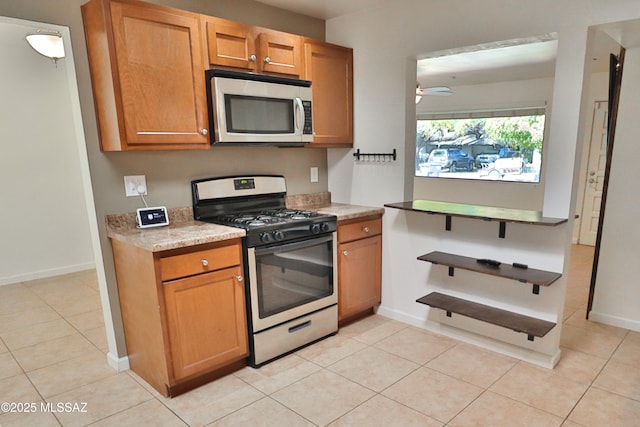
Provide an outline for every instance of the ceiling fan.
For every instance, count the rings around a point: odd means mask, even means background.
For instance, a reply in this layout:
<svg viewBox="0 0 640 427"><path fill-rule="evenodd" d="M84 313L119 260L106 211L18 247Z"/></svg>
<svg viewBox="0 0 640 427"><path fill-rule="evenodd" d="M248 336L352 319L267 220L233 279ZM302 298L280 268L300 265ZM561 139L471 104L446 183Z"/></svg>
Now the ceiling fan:
<svg viewBox="0 0 640 427"><path fill-rule="evenodd" d="M420 87L419 81L416 86L416 104L419 103L423 96L449 96L453 94L452 90L448 87L444 86L429 87L425 88Z"/></svg>

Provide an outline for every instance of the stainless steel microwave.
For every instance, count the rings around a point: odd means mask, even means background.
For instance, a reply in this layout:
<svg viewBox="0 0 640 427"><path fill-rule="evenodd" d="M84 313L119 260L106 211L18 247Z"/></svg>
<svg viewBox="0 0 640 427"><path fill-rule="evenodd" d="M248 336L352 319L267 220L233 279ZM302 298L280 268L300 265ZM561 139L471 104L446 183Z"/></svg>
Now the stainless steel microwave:
<svg viewBox="0 0 640 427"><path fill-rule="evenodd" d="M209 122L214 130L210 135L212 144L236 144L240 143L251 144L300 145L313 141L312 100L311 81L258 74L215 69L205 71L206 81Z"/></svg>

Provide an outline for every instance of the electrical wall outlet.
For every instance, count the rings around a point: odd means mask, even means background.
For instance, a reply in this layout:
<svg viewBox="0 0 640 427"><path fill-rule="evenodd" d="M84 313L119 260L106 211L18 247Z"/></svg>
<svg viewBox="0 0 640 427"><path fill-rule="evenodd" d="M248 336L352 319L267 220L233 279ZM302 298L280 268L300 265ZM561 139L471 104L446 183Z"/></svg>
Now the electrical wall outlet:
<svg viewBox="0 0 640 427"><path fill-rule="evenodd" d="M317 183L318 181L318 167L311 167L310 170L310 182L313 183Z"/></svg>
<svg viewBox="0 0 640 427"><path fill-rule="evenodd" d="M146 175L136 175L134 176L124 176L125 191L126 197L133 197L141 195L147 195L146 179Z"/></svg>

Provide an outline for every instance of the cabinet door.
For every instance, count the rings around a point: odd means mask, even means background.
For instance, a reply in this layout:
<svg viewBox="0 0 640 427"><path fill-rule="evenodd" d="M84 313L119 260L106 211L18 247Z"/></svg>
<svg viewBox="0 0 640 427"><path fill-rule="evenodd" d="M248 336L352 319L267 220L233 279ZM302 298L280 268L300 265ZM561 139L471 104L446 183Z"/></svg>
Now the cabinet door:
<svg viewBox="0 0 640 427"><path fill-rule="evenodd" d="M164 289L170 349L175 379L177 380L220 367L226 363L238 360L248 355L247 332L245 309L244 286L241 267L235 267L164 283Z"/></svg>
<svg viewBox="0 0 640 427"><path fill-rule="evenodd" d="M231 67L243 69L249 71L255 71L257 55L254 39L254 27L240 23L211 17L203 17L207 43L207 52L209 64L213 65Z"/></svg>
<svg viewBox="0 0 640 427"><path fill-rule="evenodd" d="M380 304L381 298L381 265L382 251L381 247L382 237L378 235L373 237L339 244L339 261L338 265L339 271L338 287L339 291L339 321Z"/></svg>
<svg viewBox="0 0 640 427"><path fill-rule="evenodd" d="M312 80L314 141L308 146L327 147L351 147L353 143L353 54L351 49L329 44L306 40L304 47L304 70L303 79Z"/></svg>
<svg viewBox="0 0 640 427"><path fill-rule="evenodd" d="M302 38L296 35L265 29L259 29L260 33L258 39L259 47L258 68L258 72L285 74L299 77L302 73L303 60L302 55Z"/></svg>
<svg viewBox="0 0 640 427"><path fill-rule="evenodd" d="M114 43L117 62L118 81L121 100L119 119L124 121L124 137L128 148L142 149L146 146L161 146L158 148L179 148L191 144L200 144L200 148L208 148L209 139L206 124L206 96L204 88L204 72L198 15L171 9L138 4L111 2L111 11ZM162 147L176 143L177 147Z"/></svg>

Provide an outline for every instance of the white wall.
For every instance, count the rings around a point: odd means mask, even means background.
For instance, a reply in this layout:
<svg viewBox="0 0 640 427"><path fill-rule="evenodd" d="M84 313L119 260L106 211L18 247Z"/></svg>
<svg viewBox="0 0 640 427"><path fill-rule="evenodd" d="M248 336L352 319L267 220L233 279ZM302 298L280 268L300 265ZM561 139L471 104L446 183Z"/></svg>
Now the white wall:
<svg viewBox="0 0 640 427"><path fill-rule="evenodd" d="M37 27L0 17L0 45L3 55L3 64L0 68L0 138L2 142L0 158L0 193L2 197L2 210L0 224L0 285L94 268L94 260L71 103L66 60L62 59L57 64L33 51L24 38L26 34L35 32Z"/></svg>
<svg viewBox="0 0 640 427"><path fill-rule="evenodd" d="M571 240L579 164L586 106L587 82L584 78L589 26L620 21L640 16L637 2L618 0L603 2L595 0L582 1L579 8L571 0L485 0L481 9L472 0L458 0L443 2L425 2L417 0L398 0L373 10L332 19L327 22L327 40L354 48L354 103L355 149L378 152L398 149L398 161L392 164L355 164L349 150L328 150L329 188L335 201L379 206L412 198L413 179L407 168L413 168L412 154L408 150L415 151L415 106L413 96L415 89L415 59L417 54L556 32L558 36L558 52L551 104L553 111L549 121L549 136L545 161L541 209L545 216L567 218L567 224L543 232L536 227L507 227L517 230L513 240L500 240L487 233L491 226L475 220L472 225L459 221L462 225L445 235L438 234L442 224L432 224L435 219L415 218L418 214L387 210L384 222L382 313L427 328L436 328L429 310L414 300L443 284L434 268L416 260L417 256L432 250L468 251L469 256L506 256L512 244L519 260L539 269L562 272L563 276L546 295L548 306L539 306L540 299L529 302L520 294L517 305L521 311L531 310L541 318L554 318L558 325L549 337L533 346L529 355L518 354L538 364L552 365L557 359ZM433 192L438 195L460 192L467 195L466 183L434 179ZM485 204L500 204L492 186L472 189L484 197ZM460 290L471 299L479 301L486 297L487 289L479 288L472 291L467 287ZM497 343L487 339L482 342L495 350L509 352ZM514 302L495 294L498 305L508 305ZM526 345L507 349L526 353ZM542 243L537 237L548 232L548 238ZM522 193L522 208L528 196Z"/></svg>
<svg viewBox="0 0 640 427"><path fill-rule="evenodd" d="M637 95L640 91L640 48L626 50L623 70L622 83L607 199L604 219L595 293L590 319L617 326L640 331L640 274L637 268L638 258L640 254L640 229L638 225L638 206L640 206L640 169L637 164L640 154L638 111L640 111L640 100Z"/></svg>

